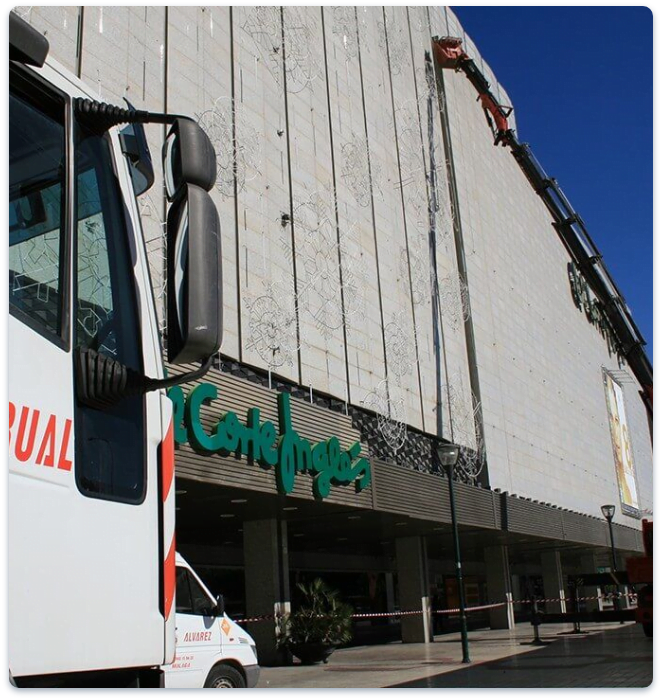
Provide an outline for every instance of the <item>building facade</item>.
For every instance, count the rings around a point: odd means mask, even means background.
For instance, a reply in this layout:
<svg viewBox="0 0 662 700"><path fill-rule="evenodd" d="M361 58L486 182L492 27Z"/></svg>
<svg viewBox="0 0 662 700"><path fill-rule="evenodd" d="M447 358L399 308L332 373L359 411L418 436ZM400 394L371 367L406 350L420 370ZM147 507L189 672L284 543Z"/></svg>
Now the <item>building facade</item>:
<svg viewBox="0 0 662 700"><path fill-rule="evenodd" d="M156 111L196 115L218 152L218 179L212 195L221 215L223 254L224 342L216 365L202 382L172 392L176 418L178 548L225 597L237 618L266 618L249 624L265 663L275 659L276 616L297 602L295 583L319 575L337 587L358 612L385 615L356 622L357 640L424 640L455 623L454 615L429 613L458 605L448 487L435 450L442 441L461 445L456 486L467 602L471 606L500 605L470 614L472 625L512 626L529 594L545 596L548 610L563 610L572 575L594 572L610 563L609 532L600 506L616 503L614 535L619 558L641 551L640 517L652 517L652 404L607 322L601 322L590 291L541 200L508 148L497 147L472 84L461 74L434 65L432 37L457 36L503 106L510 100L449 7L20 7L15 10L49 37L52 56L83 80L98 99ZM158 312L164 315L164 195L158 184L140 199ZM159 184L162 127L147 127Z"/></svg>

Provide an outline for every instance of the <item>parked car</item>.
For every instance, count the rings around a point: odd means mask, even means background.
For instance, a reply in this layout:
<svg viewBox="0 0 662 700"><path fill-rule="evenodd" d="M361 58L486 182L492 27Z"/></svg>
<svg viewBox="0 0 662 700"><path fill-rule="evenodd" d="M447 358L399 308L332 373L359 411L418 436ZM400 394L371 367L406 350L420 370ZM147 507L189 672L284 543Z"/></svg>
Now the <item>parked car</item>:
<svg viewBox="0 0 662 700"><path fill-rule="evenodd" d="M222 595L215 599L191 567L181 555L176 555L176 654L173 663L162 667L165 673L165 686L172 688L232 688L255 687L259 676L259 667L255 642L249 634L225 614Z"/></svg>

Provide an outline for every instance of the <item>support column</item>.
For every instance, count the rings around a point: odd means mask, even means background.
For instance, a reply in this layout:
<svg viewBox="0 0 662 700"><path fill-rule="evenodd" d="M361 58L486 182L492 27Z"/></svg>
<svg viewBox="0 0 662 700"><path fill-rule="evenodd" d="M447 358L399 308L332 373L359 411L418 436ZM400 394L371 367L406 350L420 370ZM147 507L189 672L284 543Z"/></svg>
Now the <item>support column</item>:
<svg viewBox="0 0 662 700"><path fill-rule="evenodd" d="M286 652L277 650L276 641L279 628L277 621L278 616L290 612L289 566L287 540L287 522L274 519L261 520L244 522L243 529L246 602L247 617L273 614L277 620L248 623L247 629L256 642L260 664L265 665L285 664L291 660Z"/></svg>
<svg viewBox="0 0 662 700"><path fill-rule="evenodd" d="M552 613L565 613L566 609L564 583L560 553L558 550L542 552L541 557L542 572L544 593L546 599L553 599L554 602L545 603L545 611Z"/></svg>
<svg viewBox="0 0 662 700"><path fill-rule="evenodd" d="M394 580L394 576L392 572L385 572L386 601L387 607L387 612L391 613L395 611L395 599Z"/></svg>
<svg viewBox="0 0 662 700"><path fill-rule="evenodd" d="M581 589L583 597L588 598L584 602L585 610L589 612L598 611L603 609L602 592L600 586L590 586L584 585ZM581 573L586 574L597 574L598 568L595 554L589 554L581 557Z"/></svg>
<svg viewBox="0 0 662 700"><path fill-rule="evenodd" d="M424 538L419 536L397 538L395 543L397 566L400 610L423 610L422 614L402 616L401 621L401 633L403 642L423 642L427 643L432 641L432 634L429 593L429 581L427 559L426 542Z"/></svg>
<svg viewBox="0 0 662 700"><path fill-rule="evenodd" d="M395 589L394 572L385 572L386 602L386 611L393 614L396 610ZM394 617L387 618L387 622L390 627L398 622L400 618Z"/></svg>
<svg viewBox="0 0 662 700"><path fill-rule="evenodd" d="M621 585L616 588L620 596L619 603L622 610L626 609L630 607L627 594L629 590L629 587L625 585ZM616 551L616 559L617 571L626 571L626 565L624 556L620 552Z"/></svg>
<svg viewBox="0 0 662 700"><path fill-rule="evenodd" d="M522 594L520 582L520 576L517 574L511 574L511 589L514 602L513 607L514 613L519 613L523 610L523 605L520 601L522 600Z"/></svg>
<svg viewBox="0 0 662 700"><path fill-rule="evenodd" d="M486 574L488 598L490 602L506 602L503 606L489 610L491 629L513 629L515 624L508 555L508 548L502 545L485 547L484 556Z"/></svg>

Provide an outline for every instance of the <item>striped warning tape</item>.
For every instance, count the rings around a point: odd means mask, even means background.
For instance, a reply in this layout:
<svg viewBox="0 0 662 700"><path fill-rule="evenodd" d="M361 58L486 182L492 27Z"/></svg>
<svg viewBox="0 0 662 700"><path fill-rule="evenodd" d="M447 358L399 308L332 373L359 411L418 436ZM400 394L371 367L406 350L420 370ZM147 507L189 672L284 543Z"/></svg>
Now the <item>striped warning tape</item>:
<svg viewBox="0 0 662 700"><path fill-rule="evenodd" d="M423 614L424 610L412 610L372 613L356 613L352 614L352 618L357 619L361 619L391 617L400 617ZM240 623L251 623L279 619L285 616L281 614L276 615L264 615L247 618L236 619L235 622ZM507 604L504 602L477 606L473 606L465 608L466 612L500 607ZM450 613L459 612L459 608L451 608L447 609L429 611L434 614Z"/></svg>
<svg viewBox="0 0 662 700"><path fill-rule="evenodd" d="M610 600L616 598L624 598L628 597L635 600L637 599L637 594L624 594L620 593L614 594L608 593L610 594L604 594L600 596L586 596L574 598L573 597L553 598L536 598L535 600L537 604L544 603L566 601L576 601L605 600ZM519 600L510 601L514 604L532 604L533 599L523 599Z"/></svg>
<svg viewBox="0 0 662 700"><path fill-rule="evenodd" d="M354 613L351 617L355 619L366 619L390 617L402 617L423 614L424 610L412 610L385 612L369 613ZM505 601L474 606L465 607L465 612L471 612L492 609L505 606L509 604L532 604L532 599L520 599L522 600ZM608 599L625 596L610 594L609 595L599 596L580 597L575 599L566 597L562 598L554 598L536 599L536 604L545 603L567 601L576 601L580 602L603 599ZM270 614L237 619L233 620L238 623L253 623L273 620L277 620L287 616L283 614ZM460 607L440 609L429 610L431 614L454 614L460 612ZM636 599L636 594L629 597Z"/></svg>
<svg viewBox="0 0 662 700"><path fill-rule="evenodd" d="M392 617L408 616L409 615L422 614L424 610L414 610L412 611L403 611L380 613L359 613L351 615L354 618ZM504 606L508 603L505 602L496 603L466 607L465 612L489 609ZM446 609L436 609L430 610L430 613L435 614L453 613L461 611L459 608L450 608Z"/></svg>
<svg viewBox="0 0 662 700"><path fill-rule="evenodd" d="M264 615L256 616L248 618L243 618L233 619L234 622L239 623L252 623L273 620L279 619L284 616L280 614L276 615Z"/></svg>
<svg viewBox="0 0 662 700"><path fill-rule="evenodd" d="M398 611L383 613L356 613L352 615L352 618L357 619L373 618L384 617L398 617L422 614L424 610L410 610L406 611Z"/></svg>

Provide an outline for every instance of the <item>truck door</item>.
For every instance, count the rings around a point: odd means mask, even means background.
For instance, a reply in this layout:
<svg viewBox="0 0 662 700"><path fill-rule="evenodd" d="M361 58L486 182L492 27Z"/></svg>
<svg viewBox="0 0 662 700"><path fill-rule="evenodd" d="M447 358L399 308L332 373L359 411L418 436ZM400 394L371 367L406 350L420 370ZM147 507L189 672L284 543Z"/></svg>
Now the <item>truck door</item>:
<svg viewBox="0 0 662 700"><path fill-rule="evenodd" d="M30 670L47 645L57 647L57 638L40 639L39 630L45 614L58 607L55 595L42 595L40 581L54 581L61 566L72 568L71 555L60 558L72 534L64 514L72 497L74 453L74 409L71 352L71 232L69 224L68 169L67 157L69 146L65 121L66 100L64 95L40 83L10 72L9 290L8 362L9 374L9 498L8 583L11 594L9 613L10 665L15 676Z"/></svg>
<svg viewBox="0 0 662 700"><path fill-rule="evenodd" d="M70 97L81 90L50 67L37 72L10 64L9 313L9 536L8 559L10 667L14 676L160 664L164 659L164 617L159 587L163 556L159 533L160 502L157 484L156 454L163 432L159 394L130 398L105 411L85 407L76 402L74 363L77 347L91 347L135 369L156 374L158 353L147 330L149 296L140 231L120 183L129 181L114 137L94 135L75 122ZM126 578L134 561L142 573L132 581Z"/></svg>

